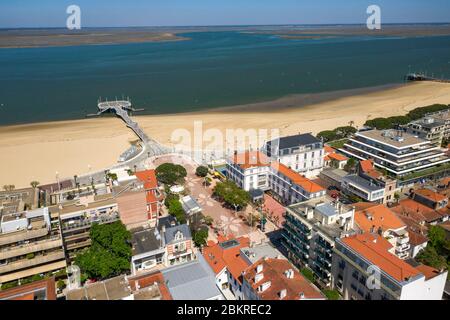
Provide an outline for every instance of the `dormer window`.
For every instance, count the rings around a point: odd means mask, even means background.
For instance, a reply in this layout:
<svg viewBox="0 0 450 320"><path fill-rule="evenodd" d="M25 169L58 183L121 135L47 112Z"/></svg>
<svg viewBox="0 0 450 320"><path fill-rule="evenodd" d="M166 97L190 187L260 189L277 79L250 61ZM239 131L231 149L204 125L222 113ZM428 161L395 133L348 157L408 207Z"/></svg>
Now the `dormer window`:
<svg viewBox="0 0 450 320"><path fill-rule="evenodd" d="M176 233L174 238L175 238L176 241L179 241L184 239L183 233L181 231L177 231L177 233Z"/></svg>

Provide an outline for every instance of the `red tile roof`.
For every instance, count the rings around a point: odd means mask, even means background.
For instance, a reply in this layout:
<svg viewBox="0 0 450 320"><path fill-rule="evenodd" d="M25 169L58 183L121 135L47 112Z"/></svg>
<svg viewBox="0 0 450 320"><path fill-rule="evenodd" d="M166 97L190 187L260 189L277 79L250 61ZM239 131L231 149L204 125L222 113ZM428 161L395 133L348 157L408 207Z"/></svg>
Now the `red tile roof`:
<svg viewBox="0 0 450 320"><path fill-rule="evenodd" d="M336 150L333 148L327 145L326 146L325 144L324 149L325 154L334 153Z"/></svg>
<svg viewBox="0 0 450 320"><path fill-rule="evenodd" d="M418 270L397 257L386 250L386 245L383 243L388 241L377 235L368 234L367 233L341 239L343 240L341 241L373 264L379 267L383 271L398 281L401 282L409 278L421 274Z"/></svg>
<svg viewBox="0 0 450 320"><path fill-rule="evenodd" d="M309 179L303 176L284 165L285 164L279 163L274 163L273 162L272 167L273 168L288 178L295 184L299 186L306 191L310 193L314 193L319 192L325 190L324 188L317 184L313 182Z"/></svg>
<svg viewBox="0 0 450 320"><path fill-rule="evenodd" d="M347 161L348 159L347 157L341 154L335 153L331 153L327 156L330 158L337 161Z"/></svg>
<svg viewBox="0 0 450 320"><path fill-rule="evenodd" d="M403 215L409 216L413 218L420 223L422 221L430 223L434 221L442 218L442 215L435 210L424 205L412 199L406 199L400 200L398 205L392 208L393 211Z"/></svg>
<svg viewBox="0 0 450 320"><path fill-rule="evenodd" d="M232 159L233 163L239 165L242 169L246 169L255 167L268 166L270 165L270 159L264 154L258 151L248 151L239 154L235 154Z"/></svg>
<svg viewBox="0 0 450 320"><path fill-rule="evenodd" d="M225 239L222 238L220 242L216 243L210 241L207 246L203 250L203 255L205 259L217 275L220 272L226 267L233 277L241 283L241 275L244 270L248 265L246 261L240 256L240 249L243 247L248 247L250 244L250 239L246 237L240 237L235 239L239 244L230 248L224 249L220 244L226 241L231 240L231 238Z"/></svg>
<svg viewBox="0 0 450 320"><path fill-rule="evenodd" d="M426 198L427 198L435 202L438 202L443 201L448 199L447 197L436 192L435 192L432 190L424 188L424 189L415 190L414 193Z"/></svg>
<svg viewBox="0 0 450 320"><path fill-rule="evenodd" d="M50 278L37 281L31 283L8 289L0 291L0 300L35 300L35 292L42 289L45 293L45 300L56 300L55 277Z"/></svg>
<svg viewBox="0 0 450 320"><path fill-rule="evenodd" d="M243 276L246 282L253 288L255 293L263 300L281 300L280 294L282 290L286 290L286 294L283 300L299 300L302 294L304 295L303 299L324 299L324 297L320 291L300 274L286 259L266 259L262 258L246 269ZM262 269L261 273L263 277L261 280L255 283L256 270L259 265L262 265ZM258 287L267 282L270 281L270 287L262 292L258 292ZM292 270L293 274L292 278L288 278L286 274L287 270Z"/></svg>
<svg viewBox="0 0 450 320"><path fill-rule="evenodd" d="M155 170L151 169L153 170L148 170L136 172L135 174L137 178L138 179L142 182L144 183L144 189L148 190L149 189L153 189L158 187L157 182Z"/></svg>
<svg viewBox="0 0 450 320"><path fill-rule="evenodd" d="M156 283L158 285L161 295L161 300L173 300L169 290L165 283L164 277L160 271L157 271L128 278L128 280L131 290L134 292L152 285Z"/></svg>
<svg viewBox="0 0 450 320"><path fill-rule="evenodd" d="M383 204L374 205L370 206L366 205L366 203L354 203L355 209L355 221L359 227L365 232L370 232L373 227L376 233L380 226L383 232L387 230L395 230L407 227L406 226L401 219L397 217L397 215Z"/></svg>
<svg viewBox="0 0 450 320"><path fill-rule="evenodd" d="M422 264L418 266L416 266L417 271L418 270L425 276L426 280L428 280L440 274L439 270L436 269L432 267Z"/></svg>
<svg viewBox="0 0 450 320"><path fill-rule="evenodd" d="M359 162L359 164L363 172L368 172L374 169L373 160L369 159L367 160L363 160Z"/></svg>

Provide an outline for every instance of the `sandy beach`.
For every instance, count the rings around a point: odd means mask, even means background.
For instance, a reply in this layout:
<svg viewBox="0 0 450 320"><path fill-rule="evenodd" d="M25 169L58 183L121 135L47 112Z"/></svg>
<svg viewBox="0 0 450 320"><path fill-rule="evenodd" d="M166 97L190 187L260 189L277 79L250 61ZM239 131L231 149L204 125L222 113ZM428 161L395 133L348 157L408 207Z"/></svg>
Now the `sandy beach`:
<svg viewBox="0 0 450 320"><path fill-rule="evenodd" d="M282 135L310 132L314 133L348 124L352 120L356 126L361 126L367 119L404 114L411 109L436 103L450 104L450 84L426 82L411 84L376 92L343 97L299 107L302 103L294 96L251 106L239 106L192 113L134 117L148 135L165 144L172 145L171 136L175 129L185 129L192 132L194 127L194 121L202 121L203 130L218 129L224 134L226 129L279 129ZM55 182L56 171L62 177L85 174L89 171L101 170L116 163L119 156L136 138L120 119L109 117L82 120L54 122L0 127L0 186L7 184L14 184L16 188L29 186L30 181L36 180L42 183Z"/></svg>

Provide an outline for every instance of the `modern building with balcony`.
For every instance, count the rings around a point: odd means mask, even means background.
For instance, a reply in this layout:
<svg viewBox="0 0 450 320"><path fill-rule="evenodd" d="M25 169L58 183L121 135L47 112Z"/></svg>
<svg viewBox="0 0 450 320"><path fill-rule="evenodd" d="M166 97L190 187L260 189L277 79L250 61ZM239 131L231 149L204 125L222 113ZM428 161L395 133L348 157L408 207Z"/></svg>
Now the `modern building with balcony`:
<svg viewBox="0 0 450 320"><path fill-rule="evenodd" d="M401 128L411 135L430 141L434 146L440 146L442 142L444 135L446 125L444 120L436 119L432 117L425 117L418 120L411 122Z"/></svg>
<svg viewBox="0 0 450 320"><path fill-rule="evenodd" d="M324 147L322 141L317 139L311 133L283 137L268 142L264 145L262 150L268 157L289 167L296 172L300 173L308 178L315 177L319 174L323 167L324 163Z"/></svg>
<svg viewBox="0 0 450 320"><path fill-rule="evenodd" d="M73 259L77 251L82 249L91 245L90 232L91 227L94 223L103 224L107 224L120 220L117 202L109 193L105 195L97 196L93 195L81 198L73 203L62 205L51 209L59 213L61 223L61 227L67 256L69 260Z"/></svg>
<svg viewBox="0 0 450 320"><path fill-rule="evenodd" d="M21 212L1 215L0 226L0 284L30 277L37 274L41 274L55 271L66 267L66 263L62 236L58 217L50 215L48 208L43 208Z"/></svg>
<svg viewBox="0 0 450 320"><path fill-rule="evenodd" d="M431 142L414 136L401 130L394 130L379 130L359 131L351 138L348 141L340 151L349 156L361 160L365 160L372 159L376 167L383 169L390 175L397 178L401 177L406 178L410 173L415 173L441 165L447 164L450 160L447 155Z"/></svg>
<svg viewBox="0 0 450 320"><path fill-rule="evenodd" d="M331 284L332 251L335 243L335 239L347 236L354 233L353 227L354 223L354 208L343 204L331 198L325 196L319 198L300 203L287 207L285 222L282 233L282 243L288 253L289 260L299 267L309 267L314 273L321 284L325 287L329 287Z"/></svg>
<svg viewBox="0 0 450 320"><path fill-rule="evenodd" d="M441 300L442 298L447 276L447 271L443 272L424 265L413 265L399 258L388 251L391 247L390 243L380 235L366 233L335 240L336 244L333 255L332 271L333 277L333 287L339 291L345 300Z"/></svg>

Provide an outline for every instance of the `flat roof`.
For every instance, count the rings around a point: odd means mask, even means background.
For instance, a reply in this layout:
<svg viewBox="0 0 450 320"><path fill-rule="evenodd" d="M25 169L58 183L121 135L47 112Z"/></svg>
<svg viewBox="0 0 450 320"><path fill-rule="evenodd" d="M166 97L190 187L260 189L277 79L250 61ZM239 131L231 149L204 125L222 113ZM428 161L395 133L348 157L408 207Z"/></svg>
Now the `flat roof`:
<svg viewBox="0 0 450 320"><path fill-rule="evenodd" d="M397 148L403 148L419 144L429 143L429 141L416 137L410 134L405 132L392 129L387 130L377 130L361 131L356 133L356 135L368 138L368 139L375 140L384 144L393 146ZM401 137L398 136L401 135Z"/></svg>
<svg viewBox="0 0 450 320"><path fill-rule="evenodd" d="M199 254L196 261L194 261L161 270L166 282L166 284L174 300L202 300L209 299L222 295L216 284L215 274L201 254Z"/></svg>
<svg viewBox="0 0 450 320"><path fill-rule="evenodd" d="M359 176L355 174L351 174L344 177L343 178L344 181L348 181L353 183L363 188L372 192L379 190L384 190L384 187L378 186Z"/></svg>

